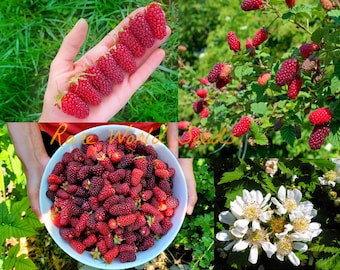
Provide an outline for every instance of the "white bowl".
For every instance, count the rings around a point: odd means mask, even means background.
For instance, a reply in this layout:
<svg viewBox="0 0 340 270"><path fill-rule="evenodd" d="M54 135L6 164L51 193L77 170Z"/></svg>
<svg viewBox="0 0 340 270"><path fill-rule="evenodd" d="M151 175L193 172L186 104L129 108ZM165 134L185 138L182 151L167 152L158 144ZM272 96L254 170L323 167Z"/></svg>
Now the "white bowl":
<svg viewBox="0 0 340 270"><path fill-rule="evenodd" d="M40 208L42 215L43 221L49 233L56 243L69 255L81 263L100 269L125 269L135 267L144 264L156 257L170 245L176 236L180 229L184 220L187 206L187 188L183 172L176 158L168 148L156 138L150 134L136 128L120 125L103 125L88 129L74 136L74 138L64 143L55 153L51 158L45 169L40 186ZM97 134L100 140L106 140L109 136L114 136L118 131L121 134L135 134L137 138L142 139L145 143L154 147L158 154L158 158L167 163L170 168L174 168L176 172L173 178L173 193L179 200L179 206L176 208L174 216L171 218L173 225L166 235L162 236L159 240L155 241L155 245L146 251L141 251L136 253L136 260L132 262L120 263L117 258L110 264L105 264L102 259L98 260L93 259L90 252L86 251L82 254L78 254L59 234L59 228L55 226L51 220L51 215L50 208L53 202L45 195L48 188L48 176L52 171L56 163L62 160L62 157L65 152L70 152L75 148L79 148L86 135L93 134Z"/></svg>

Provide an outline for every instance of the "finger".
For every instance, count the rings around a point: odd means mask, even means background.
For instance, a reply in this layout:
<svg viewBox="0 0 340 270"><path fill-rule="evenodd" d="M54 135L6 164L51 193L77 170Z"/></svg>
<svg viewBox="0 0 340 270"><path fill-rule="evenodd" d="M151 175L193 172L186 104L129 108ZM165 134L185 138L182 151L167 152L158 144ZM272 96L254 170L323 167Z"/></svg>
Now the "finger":
<svg viewBox="0 0 340 270"><path fill-rule="evenodd" d="M72 29L65 37L59 50L55 58L52 63L51 68L56 67L67 65L71 65L71 63L73 67L73 62L78 53L86 38L87 33L88 29L88 25L85 19L80 19Z"/></svg>
<svg viewBox="0 0 340 270"><path fill-rule="evenodd" d="M136 91L150 76L161 63L163 60L165 56L165 54L164 50L160 49L156 49L142 65L138 68L136 72L131 75L129 79L129 83L131 87L132 90Z"/></svg>

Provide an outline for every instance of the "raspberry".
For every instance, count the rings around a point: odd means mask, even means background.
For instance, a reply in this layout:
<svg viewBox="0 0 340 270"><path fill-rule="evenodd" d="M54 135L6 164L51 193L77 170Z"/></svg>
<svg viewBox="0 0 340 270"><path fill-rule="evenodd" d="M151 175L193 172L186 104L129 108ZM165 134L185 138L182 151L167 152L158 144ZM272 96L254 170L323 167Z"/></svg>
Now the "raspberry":
<svg viewBox="0 0 340 270"><path fill-rule="evenodd" d="M93 245L97 242L97 238L96 235L92 233L93 234L91 234L86 238L84 239L83 244L87 247L89 247Z"/></svg>
<svg viewBox="0 0 340 270"><path fill-rule="evenodd" d="M95 211L100 207L99 202L97 197L92 196L88 198L88 202L90 206L90 208L94 211Z"/></svg>
<svg viewBox="0 0 340 270"><path fill-rule="evenodd" d="M332 2L329 0L320 0L320 2L322 6L325 10L332 10L333 6Z"/></svg>
<svg viewBox="0 0 340 270"><path fill-rule="evenodd" d="M99 207L94 213L94 217L96 221L104 221L106 218L106 212L104 208L103 207Z"/></svg>
<svg viewBox="0 0 340 270"><path fill-rule="evenodd" d="M270 79L271 78L271 74L270 71L266 71L262 73L258 78L258 85L263 86L265 86Z"/></svg>
<svg viewBox="0 0 340 270"><path fill-rule="evenodd" d="M145 16L145 18L150 28L152 33L156 39L163 39L166 35L166 22L165 13L162 9L159 3L152 3L146 7Z"/></svg>
<svg viewBox="0 0 340 270"><path fill-rule="evenodd" d="M85 212L86 213L81 214L80 218L79 219L78 223L75 228L78 233L80 233L85 230L87 222L90 216L90 214Z"/></svg>
<svg viewBox="0 0 340 270"><path fill-rule="evenodd" d="M124 252L120 252L118 256L120 262L122 263L135 261L136 259L136 253L133 251L122 251Z"/></svg>
<svg viewBox="0 0 340 270"><path fill-rule="evenodd" d="M78 95L72 92L67 92L61 99L61 108L63 112L70 115L80 119L83 119L89 116L89 109L88 104L83 101Z"/></svg>
<svg viewBox="0 0 340 270"><path fill-rule="evenodd" d="M105 253L103 257L106 264L107 263L109 264L118 256L119 252L118 246L114 246L114 247Z"/></svg>
<svg viewBox="0 0 340 270"><path fill-rule="evenodd" d="M246 116L244 116L236 123L232 129L232 132L233 136L238 137L242 136L243 135L249 131L250 127L251 121L250 117Z"/></svg>
<svg viewBox="0 0 340 270"><path fill-rule="evenodd" d="M205 109L204 107L200 114L200 119L207 118L209 116L210 112L209 108L206 107Z"/></svg>
<svg viewBox="0 0 340 270"><path fill-rule="evenodd" d="M103 179L101 177L93 176L91 179L91 183L89 191L89 193L92 197L93 196L97 197L99 193L103 187Z"/></svg>
<svg viewBox="0 0 340 270"><path fill-rule="evenodd" d="M70 242L71 247L78 253L81 254L85 251L86 246L82 243L79 241L72 239Z"/></svg>
<svg viewBox="0 0 340 270"><path fill-rule="evenodd" d="M297 73L299 68L299 64L296 58L290 58L286 60L282 63L282 64L276 75L275 79L276 83L278 86L282 86L289 83L293 80Z"/></svg>
<svg viewBox="0 0 340 270"><path fill-rule="evenodd" d="M135 168L132 170L131 179L131 184L133 187L138 185L140 183L142 176L143 178L144 173L143 171L137 168Z"/></svg>
<svg viewBox="0 0 340 270"><path fill-rule="evenodd" d="M169 178L169 171L166 169L155 169L154 173L155 175L156 176L162 179L166 179Z"/></svg>
<svg viewBox="0 0 340 270"><path fill-rule="evenodd" d="M104 74L106 78L110 80L113 85L122 83L124 79L124 74L122 69L118 64L111 54L107 54L102 56L97 60L96 65L97 69L98 69Z"/></svg>
<svg viewBox="0 0 340 270"><path fill-rule="evenodd" d="M59 233L62 238L68 242L69 242L73 239L77 237L78 233L77 232L74 228L66 227L67 228L64 227L60 228Z"/></svg>
<svg viewBox="0 0 340 270"><path fill-rule="evenodd" d="M201 89L197 89L196 92L197 96L198 96L204 99L205 98L207 97L208 91L208 90L204 88L199 88Z"/></svg>
<svg viewBox="0 0 340 270"><path fill-rule="evenodd" d="M117 183L121 181L126 176L126 172L125 169L118 169L115 171L110 173L108 177L109 180L113 183Z"/></svg>
<svg viewBox="0 0 340 270"><path fill-rule="evenodd" d="M110 229L107 223L105 222L101 222L101 221L97 223L96 226L96 230L99 232L104 236L108 235L110 233Z"/></svg>
<svg viewBox="0 0 340 270"><path fill-rule="evenodd" d="M300 46L299 51L301 56L306 59L314 52L314 48L313 44L309 43L305 43Z"/></svg>
<svg viewBox="0 0 340 270"><path fill-rule="evenodd" d="M287 6L290 8L294 7L295 5L296 0L285 0Z"/></svg>
<svg viewBox="0 0 340 270"><path fill-rule="evenodd" d="M216 83L216 87L219 89L223 88L226 85L231 82L232 79L231 76L229 76L225 78L219 78Z"/></svg>
<svg viewBox="0 0 340 270"><path fill-rule="evenodd" d="M87 75L76 75L75 77L71 78L71 79L68 86L68 91L74 93L80 97L85 103L92 105L99 105L101 102L101 97L99 93L94 87L89 79Z"/></svg>
<svg viewBox="0 0 340 270"><path fill-rule="evenodd" d="M146 174L147 166L147 160L145 156L139 156L135 158L134 159L134 164L135 168L136 168L142 171L144 176L145 172Z"/></svg>
<svg viewBox="0 0 340 270"><path fill-rule="evenodd" d="M166 200L166 206L169 208L174 208L178 207L179 203L178 199L176 197L170 196L171 197L167 197Z"/></svg>
<svg viewBox="0 0 340 270"><path fill-rule="evenodd" d="M98 197L98 201L103 201L108 198L115 194L115 189L110 185L104 185L104 186L100 192L99 191Z"/></svg>
<svg viewBox="0 0 340 270"><path fill-rule="evenodd" d="M104 239L101 240L96 243L96 245L98 250L102 255L106 254L108 250L107 251L107 247Z"/></svg>
<svg viewBox="0 0 340 270"><path fill-rule="evenodd" d="M132 154L128 154L124 156L123 157L119 163L118 162L117 167L118 169L122 168L125 168L131 165L132 163L133 165L133 161L134 155Z"/></svg>
<svg viewBox="0 0 340 270"><path fill-rule="evenodd" d="M147 48L151 48L155 41L155 39L149 25L148 24L143 14L138 14L132 18L129 23L130 27L131 30L133 34L143 47Z"/></svg>
<svg viewBox="0 0 340 270"><path fill-rule="evenodd" d="M135 204L127 202L122 202L124 203L113 205L109 210L110 214L113 215L118 216L123 215L127 215L136 212L137 208Z"/></svg>
<svg viewBox="0 0 340 270"><path fill-rule="evenodd" d="M134 214L128 214L126 215L122 215L117 217L117 222L118 226L124 227L129 225L135 222L136 218L136 215Z"/></svg>
<svg viewBox="0 0 340 270"><path fill-rule="evenodd" d="M178 128L182 130L187 130L190 124L190 122L186 121L179 121L178 124Z"/></svg>
<svg viewBox="0 0 340 270"><path fill-rule="evenodd" d="M204 101L201 99L197 100L195 100L193 104L193 108L194 112L198 114L201 113L202 109L203 111L204 105Z"/></svg>
<svg viewBox="0 0 340 270"><path fill-rule="evenodd" d="M141 210L147 214L151 214L151 215L155 216L159 215L160 212L159 211L157 208L150 204L145 202L141 206Z"/></svg>
<svg viewBox="0 0 340 270"><path fill-rule="evenodd" d="M154 189L152 190L155 197L158 201L165 201L167 197L167 195L163 190L156 186L157 187L152 188Z"/></svg>
<svg viewBox="0 0 340 270"><path fill-rule="evenodd" d="M158 184L159 188L161 188L169 197L172 193L172 191L170 181L169 183L168 179L161 179Z"/></svg>
<svg viewBox="0 0 340 270"><path fill-rule="evenodd" d="M258 30L254 37L252 41L253 41L253 45L254 47L258 47L261 44L267 40L268 36L268 32L266 28L260 28L262 29Z"/></svg>
<svg viewBox="0 0 340 270"><path fill-rule="evenodd" d="M208 75L208 81L211 83L213 83L217 81L220 76L221 71L223 68L225 64L226 63L217 62L219 63L216 63L210 71Z"/></svg>
<svg viewBox="0 0 340 270"><path fill-rule="evenodd" d="M63 173L64 169L64 163L62 162L57 162L52 171L51 174L57 175L57 176Z"/></svg>
<svg viewBox="0 0 340 270"><path fill-rule="evenodd" d="M314 125L326 124L329 123L332 118L332 111L327 108L323 107L318 109L317 109L310 113L309 117L309 121Z"/></svg>
<svg viewBox="0 0 340 270"><path fill-rule="evenodd" d="M66 170L66 177L68 182L71 183L75 183L77 179L76 178L77 175L79 171L82 166L81 163L76 162L74 161L70 161L72 162L68 163Z"/></svg>
<svg viewBox="0 0 340 270"><path fill-rule="evenodd" d="M104 74L98 67L94 66L88 68L86 72L89 82L93 85L96 90L104 96L107 96L112 92L113 88L113 84Z"/></svg>
<svg viewBox="0 0 340 270"><path fill-rule="evenodd" d="M297 96L302 86L303 82L302 78L299 76L297 76L289 83L288 88L288 95L289 99L295 99Z"/></svg>
<svg viewBox="0 0 340 270"><path fill-rule="evenodd" d="M51 173L48 177L48 183L50 184L54 184L58 185L62 184L63 181L62 178L52 173L52 175Z"/></svg>
<svg viewBox="0 0 340 270"><path fill-rule="evenodd" d="M128 27L127 27L118 33L119 42L120 42L126 46L132 53L135 57L140 57L144 55L145 51L145 49L139 42L133 34L130 28Z"/></svg>
<svg viewBox="0 0 340 270"><path fill-rule="evenodd" d="M316 150L320 149L322 145L325 141L330 132L330 128L326 125L315 125L315 126L310 136L309 141L309 145L312 150Z"/></svg>
<svg viewBox="0 0 340 270"><path fill-rule="evenodd" d="M173 224L171 221L172 220L168 217L166 217L165 219L164 217L164 221L163 219L160 224L161 224L162 230L162 234L164 235L172 228Z"/></svg>
<svg viewBox="0 0 340 270"><path fill-rule="evenodd" d="M204 77L201 77L199 80L199 82L203 85L207 86L209 83L208 79Z"/></svg>
<svg viewBox="0 0 340 270"><path fill-rule="evenodd" d="M115 60L122 69L129 74L130 74L134 73L137 69L137 65L134 59L131 51L124 45L120 43L116 43L110 51L110 53Z"/></svg>
<svg viewBox="0 0 340 270"><path fill-rule="evenodd" d="M147 235L149 236L144 237L141 244L139 245L138 250L139 251L143 251L148 249L155 245L155 239L153 235L151 234Z"/></svg>
<svg viewBox="0 0 340 270"><path fill-rule="evenodd" d="M240 41L236 35L235 32L230 31L229 33L228 31L227 37L227 41L230 48L232 50L235 52L236 52L240 51L240 47L241 47Z"/></svg>
<svg viewBox="0 0 340 270"><path fill-rule="evenodd" d="M242 10L247 11L262 9L263 7L263 0L243 0L243 3L242 1L241 6Z"/></svg>

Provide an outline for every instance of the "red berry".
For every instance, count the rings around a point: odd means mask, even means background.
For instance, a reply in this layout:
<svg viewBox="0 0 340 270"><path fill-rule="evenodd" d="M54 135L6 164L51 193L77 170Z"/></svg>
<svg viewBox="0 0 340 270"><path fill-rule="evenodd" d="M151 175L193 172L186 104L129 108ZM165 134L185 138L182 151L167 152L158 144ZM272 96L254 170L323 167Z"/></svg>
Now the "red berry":
<svg viewBox="0 0 340 270"><path fill-rule="evenodd" d="M253 44L253 40L251 38L247 38L246 41L246 50L249 51L249 55L252 56L256 55L255 54L255 49L256 49L254 45Z"/></svg>
<svg viewBox="0 0 340 270"><path fill-rule="evenodd" d="M156 39L163 39L166 35L166 20L165 13L162 9L160 4L158 3L152 3L146 7L145 16L145 18L150 28L152 33Z"/></svg>
<svg viewBox="0 0 340 270"><path fill-rule="evenodd" d="M201 89L197 89L196 92L197 96L198 96L204 99L205 98L207 97L208 91L208 90L204 88L199 88Z"/></svg>
<svg viewBox="0 0 340 270"><path fill-rule="evenodd" d="M236 35L235 32L230 31L229 33L228 31L227 37L227 41L230 48L232 50L235 52L236 52L240 51L241 47L240 41Z"/></svg>
<svg viewBox="0 0 340 270"><path fill-rule="evenodd" d="M161 224L162 230L162 234L164 235L172 228L173 224L171 221L172 220L168 217L167 217L163 219L160 224Z"/></svg>
<svg viewBox="0 0 340 270"><path fill-rule="evenodd" d="M94 66L88 68L86 72L88 80L94 87L98 92L105 96L107 96L112 92L113 88L113 84L104 74L98 67Z"/></svg>
<svg viewBox="0 0 340 270"><path fill-rule="evenodd" d="M186 121L179 121L178 124L178 128L182 130L187 130L190 124L190 122Z"/></svg>
<svg viewBox="0 0 340 270"><path fill-rule="evenodd" d="M134 214L129 214L125 215L122 215L117 217L117 222L118 226L124 227L129 225L135 222L136 221L136 217L138 217Z"/></svg>
<svg viewBox="0 0 340 270"><path fill-rule="evenodd" d="M288 88L288 95L289 99L294 99L296 98L298 94L301 89L303 82L302 78L299 76L297 76L289 83Z"/></svg>
<svg viewBox="0 0 340 270"><path fill-rule="evenodd" d="M166 179L169 178L169 171L166 169L155 169L154 173L155 175L156 176L162 179Z"/></svg>
<svg viewBox="0 0 340 270"><path fill-rule="evenodd" d="M208 78L203 77L199 79L199 82L203 85L207 86L209 83Z"/></svg>
<svg viewBox="0 0 340 270"><path fill-rule="evenodd" d="M96 67L111 81L113 85L122 83L124 79L124 74L122 69L117 63L110 53L102 56L97 60Z"/></svg>
<svg viewBox="0 0 340 270"><path fill-rule="evenodd" d="M105 261L105 263L106 263L110 264L118 255L119 254L119 250L118 246L114 246L114 247L105 253L103 257Z"/></svg>
<svg viewBox="0 0 340 270"><path fill-rule="evenodd" d="M70 79L70 81L68 87L68 91L76 94L86 103L90 105L99 105L101 102L101 96L97 90L94 87L88 77L88 76L84 75L80 76L78 75Z"/></svg>
<svg viewBox="0 0 340 270"><path fill-rule="evenodd" d="M329 0L320 0L320 2L322 6L325 10L332 10L333 6L333 3Z"/></svg>
<svg viewBox="0 0 340 270"><path fill-rule="evenodd" d="M253 45L254 47L258 47L261 44L267 40L268 36L268 32L266 28L260 28L262 29L258 30L254 37L252 41L253 41Z"/></svg>
<svg viewBox="0 0 340 270"><path fill-rule="evenodd" d="M200 119L207 118L208 117L210 112L209 108L206 107L205 109L204 107L200 114Z"/></svg>
<svg viewBox="0 0 340 270"><path fill-rule="evenodd" d="M80 119L83 119L89 116L89 108L87 104L76 94L72 92L68 92L62 97L61 102L61 108L64 113L74 116Z"/></svg>
<svg viewBox="0 0 340 270"><path fill-rule="evenodd" d="M132 53L124 44L118 43L110 50L111 55L122 69L129 74L133 73L137 70L137 66L132 54Z"/></svg>
<svg viewBox="0 0 340 270"><path fill-rule="evenodd" d="M310 148L313 150L317 150L321 148L322 145L325 141L330 132L330 128L326 125L315 125L315 126L310 136L309 141Z"/></svg>
<svg viewBox="0 0 340 270"><path fill-rule="evenodd" d="M203 110L204 106L204 101L201 99L197 100L195 100L193 104L193 108L194 112L198 114Z"/></svg>
<svg viewBox="0 0 340 270"><path fill-rule="evenodd" d="M122 251L124 252L120 252L118 256L120 262L122 263L131 262L136 260L136 253L133 251Z"/></svg>
<svg viewBox="0 0 340 270"><path fill-rule="evenodd" d="M276 75L275 79L276 83L278 86L282 86L291 82L295 77L297 73L299 68L299 64L296 58L290 58L286 60L285 60L282 64Z"/></svg>
<svg viewBox="0 0 340 270"><path fill-rule="evenodd" d="M232 132L233 136L238 137L242 136L243 135L249 131L251 122L251 118L247 116L244 116L236 123L232 129Z"/></svg>
<svg viewBox="0 0 340 270"><path fill-rule="evenodd" d="M109 211L111 215L115 215L117 216L130 214L136 212L137 208L135 204L133 203L127 202L123 202L123 203L112 205Z"/></svg>
<svg viewBox="0 0 340 270"><path fill-rule="evenodd" d="M87 247L89 247L93 245L97 242L97 238L96 235L92 233L93 234L91 234L86 238L84 239L83 244Z"/></svg>
<svg viewBox="0 0 340 270"><path fill-rule="evenodd" d="M261 86L265 86L270 79L271 78L271 74L270 71L266 71L262 73L258 78L258 84Z"/></svg>
<svg viewBox="0 0 340 270"><path fill-rule="evenodd" d="M155 39L149 25L146 20L144 15L142 14L138 14L132 18L129 23L130 27L131 30L133 34L143 47L147 48L151 48L155 41Z"/></svg>
<svg viewBox="0 0 340 270"><path fill-rule="evenodd" d="M134 35L129 27L126 28L119 32L118 36L119 40L119 42L123 43L132 53L135 57L140 57L144 55L145 51L145 47L143 47Z"/></svg>
<svg viewBox="0 0 340 270"><path fill-rule="evenodd" d="M241 5L242 10L246 11L257 10L263 8L263 0L243 0L242 4Z"/></svg>
<svg viewBox="0 0 340 270"><path fill-rule="evenodd" d="M217 62L219 63L216 63L210 71L208 75L208 81L211 83L213 83L217 81L220 76L220 74L225 64L226 63Z"/></svg>
<svg viewBox="0 0 340 270"><path fill-rule="evenodd" d="M131 184L132 186L136 186L140 183L142 176L143 178L144 173L143 171L137 168L135 168L132 170L131 179Z"/></svg>
<svg viewBox="0 0 340 270"><path fill-rule="evenodd" d="M310 43L305 43L301 45L299 49L300 54L303 58L307 59L314 51L314 45Z"/></svg>
<svg viewBox="0 0 340 270"><path fill-rule="evenodd" d="M286 1L286 5L290 8L294 7L296 0L284 0Z"/></svg>
<svg viewBox="0 0 340 270"><path fill-rule="evenodd" d="M169 208L177 208L179 204L179 200L175 197L171 196L169 197L167 197L166 202L166 206Z"/></svg>
<svg viewBox="0 0 340 270"><path fill-rule="evenodd" d="M105 222L100 221L100 223L99 221L96 225L96 230L102 234L104 236L108 235L110 233L110 229L107 223Z"/></svg>
<svg viewBox="0 0 340 270"><path fill-rule="evenodd" d="M314 125L326 124L329 123L332 118L332 113L330 109L323 107L318 109L317 109L310 113L309 117L309 121Z"/></svg>
<svg viewBox="0 0 340 270"><path fill-rule="evenodd" d="M82 243L79 241L72 239L70 242L71 247L78 253L81 254L85 251L86 246Z"/></svg>
<svg viewBox="0 0 340 270"><path fill-rule="evenodd" d="M62 184L63 181L62 178L52 173L52 175L51 173L48 177L48 183L51 184L55 184L59 185Z"/></svg>

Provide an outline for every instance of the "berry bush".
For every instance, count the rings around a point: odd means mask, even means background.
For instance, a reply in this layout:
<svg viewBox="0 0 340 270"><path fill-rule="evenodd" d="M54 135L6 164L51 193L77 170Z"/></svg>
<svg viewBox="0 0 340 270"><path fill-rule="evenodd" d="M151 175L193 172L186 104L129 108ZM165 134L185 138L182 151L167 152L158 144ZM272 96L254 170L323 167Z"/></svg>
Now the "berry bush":
<svg viewBox="0 0 340 270"><path fill-rule="evenodd" d="M339 155L340 139L339 120L340 116L339 97L340 90L339 77L339 11L338 2L334 1L331 6L325 7L324 1L304 1L304 3L292 1L250 1L235 2L225 5L221 1L207 2L204 11L207 18L214 17L214 23L209 24L209 19L204 32L199 19L195 19L185 3L179 4L185 18L179 29L179 38L182 45L179 49L179 120L191 122L189 126L199 128L200 134L195 143L184 143L181 151L182 155L208 154L218 156L226 153L235 157L291 156L326 157ZM198 35L200 39L199 49L196 39L191 40L188 36L188 30L192 36ZM189 18L194 19L190 25L183 23Z"/></svg>

